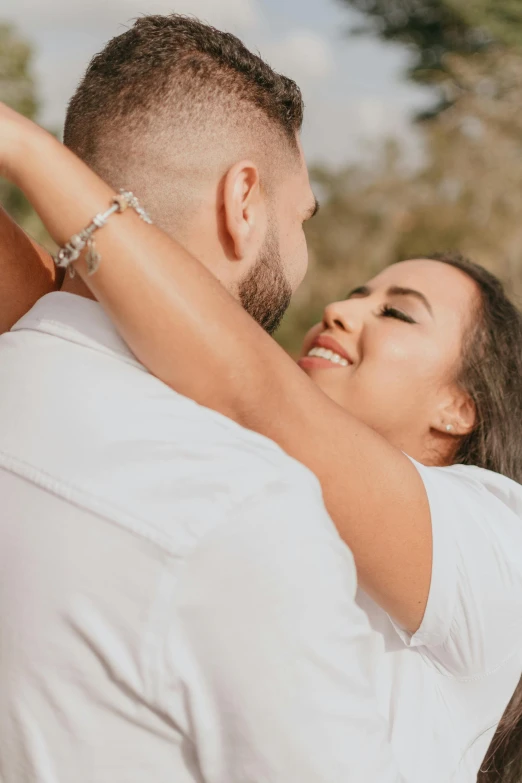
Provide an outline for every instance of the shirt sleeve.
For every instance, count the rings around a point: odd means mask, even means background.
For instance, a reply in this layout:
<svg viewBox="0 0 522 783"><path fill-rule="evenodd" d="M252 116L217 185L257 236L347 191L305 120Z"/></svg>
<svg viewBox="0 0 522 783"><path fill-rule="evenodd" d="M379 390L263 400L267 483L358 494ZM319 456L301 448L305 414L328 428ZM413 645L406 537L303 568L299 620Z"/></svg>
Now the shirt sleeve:
<svg viewBox="0 0 522 783"><path fill-rule="evenodd" d="M459 677L475 677L489 674L521 650L522 642L522 522L512 508L474 476L477 469L458 466L451 468L433 468L414 463L422 478L428 496L432 521L433 553L431 586L425 614L419 630L412 636L396 627L406 646L416 647L440 669L448 674Z"/></svg>
<svg viewBox="0 0 522 783"><path fill-rule="evenodd" d="M185 572L175 591L176 626L172 630L167 656L173 683L180 672L203 779L208 783L390 783L402 781L391 753L386 721L380 717L370 679L371 631L365 614L355 605L356 575L352 556L342 542L324 508L318 488L315 494L304 487L273 488L240 509L226 524L206 537L187 563ZM184 652L180 654L179 638L183 638Z"/></svg>

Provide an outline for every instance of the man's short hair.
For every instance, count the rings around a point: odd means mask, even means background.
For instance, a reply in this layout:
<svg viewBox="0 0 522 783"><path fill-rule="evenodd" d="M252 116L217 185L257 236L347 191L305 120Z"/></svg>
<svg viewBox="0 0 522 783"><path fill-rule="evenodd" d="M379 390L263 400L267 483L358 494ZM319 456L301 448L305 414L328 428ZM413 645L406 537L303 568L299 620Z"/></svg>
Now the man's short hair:
<svg viewBox="0 0 522 783"><path fill-rule="evenodd" d="M83 79L69 104L64 131L64 142L113 186L137 187L136 181L146 177L145 166L150 166L148 177L161 179L161 164L168 151L177 161L176 177L192 177L196 159L199 165L211 165L221 157L223 166L234 162L226 152L236 139L238 151L247 153L264 148L267 160L277 157L277 148L297 153L297 137L303 121L303 102L299 87L290 79L277 73L259 57L249 51L236 36L218 30L194 18L174 14L145 16L138 19L130 29L109 41L105 48L93 58Z"/></svg>

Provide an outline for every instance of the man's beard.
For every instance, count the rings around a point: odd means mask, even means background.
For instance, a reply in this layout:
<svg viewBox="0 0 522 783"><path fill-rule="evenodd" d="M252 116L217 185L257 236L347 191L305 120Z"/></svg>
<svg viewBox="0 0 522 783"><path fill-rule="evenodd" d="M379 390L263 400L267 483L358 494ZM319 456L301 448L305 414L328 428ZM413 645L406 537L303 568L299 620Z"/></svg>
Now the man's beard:
<svg viewBox="0 0 522 783"><path fill-rule="evenodd" d="M279 250L276 231L270 230L259 257L251 271L239 286L239 299L242 306L268 334L273 334L278 327L290 303L292 295L292 289L285 275Z"/></svg>

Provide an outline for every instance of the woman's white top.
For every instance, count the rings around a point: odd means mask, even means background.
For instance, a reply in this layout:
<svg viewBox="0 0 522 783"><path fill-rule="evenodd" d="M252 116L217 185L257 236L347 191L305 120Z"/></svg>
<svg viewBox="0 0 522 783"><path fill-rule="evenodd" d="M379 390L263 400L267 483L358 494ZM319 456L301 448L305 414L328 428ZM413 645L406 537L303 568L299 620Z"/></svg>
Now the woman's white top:
<svg viewBox="0 0 522 783"><path fill-rule="evenodd" d="M433 564L430 594L423 622L415 635L404 633L365 593L359 592L359 603L366 610L375 633L373 665L380 708L389 721L392 747L405 779L419 783L475 783L477 774L501 716L514 691L522 673L522 486L502 476L483 469L459 465L446 468L426 467L415 462L428 493L433 529Z"/></svg>

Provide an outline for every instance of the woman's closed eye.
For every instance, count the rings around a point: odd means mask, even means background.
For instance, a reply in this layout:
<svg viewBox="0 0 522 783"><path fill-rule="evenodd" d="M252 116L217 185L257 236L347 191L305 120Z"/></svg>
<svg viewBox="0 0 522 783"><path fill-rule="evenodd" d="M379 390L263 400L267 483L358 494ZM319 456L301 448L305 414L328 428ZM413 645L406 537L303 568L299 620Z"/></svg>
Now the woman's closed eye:
<svg viewBox="0 0 522 783"><path fill-rule="evenodd" d="M412 317L400 310L394 307L387 305L383 305L380 311L380 315L384 317L389 317L398 319L411 324L417 323Z"/></svg>

